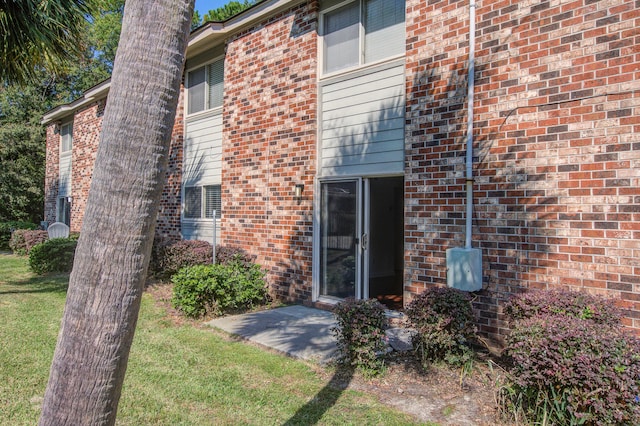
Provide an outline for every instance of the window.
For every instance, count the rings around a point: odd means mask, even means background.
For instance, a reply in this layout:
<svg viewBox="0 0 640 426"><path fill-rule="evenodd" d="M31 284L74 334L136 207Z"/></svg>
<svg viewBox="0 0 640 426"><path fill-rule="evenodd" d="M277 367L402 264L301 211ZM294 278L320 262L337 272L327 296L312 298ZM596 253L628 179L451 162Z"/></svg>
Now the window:
<svg viewBox="0 0 640 426"><path fill-rule="evenodd" d="M63 153L71 151L72 147L72 138L73 124L69 122L68 124L62 125L60 129L61 141L61 152Z"/></svg>
<svg viewBox="0 0 640 426"><path fill-rule="evenodd" d="M188 72L187 77L188 102L187 113L191 114L210 109L222 107L223 96L224 60L219 60Z"/></svg>
<svg viewBox="0 0 640 426"><path fill-rule="evenodd" d="M405 0L357 0L324 13L323 18L323 53L324 73L329 73L356 66L374 62L405 52Z"/></svg>
<svg viewBox="0 0 640 426"><path fill-rule="evenodd" d="M216 219L221 219L221 185L208 185L206 186L201 186L185 187L184 194L184 211L183 215L185 219L213 218L213 212L216 211Z"/></svg>
<svg viewBox="0 0 640 426"><path fill-rule="evenodd" d="M211 185L209 186L204 186L204 209L206 218L213 218L214 210L216 213L216 219L220 219L221 209L221 185Z"/></svg>
<svg viewBox="0 0 640 426"><path fill-rule="evenodd" d="M184 218L201 218L202 196L202 187L185 187Z"/></svg>
<svg viewBox="0 0 640 426"><path fill-rule="evenodd" d="M68 226L70 226L70 212L71 204L70 197L59 197L57 204L56 221L64 223Z"/></svg>

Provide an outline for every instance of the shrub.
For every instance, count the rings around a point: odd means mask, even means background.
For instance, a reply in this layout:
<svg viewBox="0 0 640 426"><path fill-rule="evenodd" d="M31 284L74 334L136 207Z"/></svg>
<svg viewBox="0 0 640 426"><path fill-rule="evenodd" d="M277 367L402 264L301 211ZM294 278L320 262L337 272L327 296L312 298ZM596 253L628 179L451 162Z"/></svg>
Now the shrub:
<svg viewBox="0 0 640 426"><path fill-rule="evenodd" d="M252 264L247 267L237 262L224 265L220 264L210 265L198 265L186 267L182 269L171 278L174 285L172 302L174 307L183 312L186 316L197 318L208 312L218 315L231 311L247 309L266 302L267 290L264 278L264 274L259 265Z"/></svg>
<svg viewBox="0 0 640 426"><path fill-rule="evenodd" d="M249 266L251 264L255 261L255 256L249 255L244 249L237 247L216 245L216 263L221 264L227 264L233 262L237 262L245 266Z"/></svg>
<svg viewBox="0 0 640 426"><path fill-rule="evenodd" d="M64 238L54 238L46 241L33 247L30 251L29 256L29 265L32 270L38 274L42 274L50 272L70 272L72 268L75 251L77 243L76 239Z"/></svg>
<svg viewBox="0 0 640 426"><path fill-rule="evenodd" d="M621 313L610 300L585 293L565 290L546 290L526 293L511 298L505 306L504 312L510 322L530 318L537 315L560 315L566 317L573 317L611 326L620 325Z"/></svg>
<svg viewBox="0 0 640 426"><path fill-rule="evenodd" d="M179 271L183 267L196 265L211 264L213 256L211 244L205 241L193 240L184 240L173 242L168 242L156 239L157 243L152 251L152 260L149 267L154 275L162 277L170 277Z"/></svg>
<svg viewBox="0 0 640 426"><path fill-rule="evenodd" d="M418 332L414 335L413 342L415 350L425 368L433 361L444 361L451 365L459 366L464 365L473 359L473 352L470 346L471 341L475 336L476 331L470 296L466 293L456 289L445 287L434 287L426 290L412 300L405 312L409 319L411 326Z"/></svg>
<svg viewBox="0 0 640 426"><path fill-rule="evenodd" d="M386 350L386 339L385 330L388 326L388 320L385 314L385 307L375 299L359 300L348 298L335 306L333 311L337 319L337 326L332 330L337 339L337 346L344 360L350 365L359 369L366 374L373 375L380 373L384 367L384 361L380 355Z"/></svg>
<svg viewBox="0 0 640 426"><path fill-rule="evenodd" d="M10 243L10 248L15 254L22 255L28 254L33 247L48 240L48 235L47 231L37 230L17 230L13 232Z"/></svg>
<svg viewBox="0 0 640 426"><path fill-rule="evenodd" d="M517 321L507 341L506 352L511 362L509 381L501 391L501 407L511 413L521 413L531 422L538 424L551 424L626 425L637 424L640 414L640 340L624 334L620 327L607 326L592 320L585 320L570 314L541 313Z"/></svg>
<svg viewBox="0 0 640 426"><path fill-rule="evenodd" d="M0 250L6 250L10 248L10 240L12 236L12 232L18 230L33 230L38 229L38 225L34 224L30 222L16 221L10 221L8 222L0 222Z"/></svg>

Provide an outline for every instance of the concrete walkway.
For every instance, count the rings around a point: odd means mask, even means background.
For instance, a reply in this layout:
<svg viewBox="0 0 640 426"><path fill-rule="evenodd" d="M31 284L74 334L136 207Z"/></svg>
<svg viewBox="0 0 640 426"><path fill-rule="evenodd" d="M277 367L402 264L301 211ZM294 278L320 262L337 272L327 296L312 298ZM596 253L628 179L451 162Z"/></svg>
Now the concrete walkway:
<svg viewBox="0 0 640 426"><path fill-rule="evenodd" d="M296 305L286 307L220 318L207 322L208 325L232 334L238 335L251 341L275 349L293 357L325 363L334 358L337 353L336 341L330 329L337 324L332 312Z"/></svg>
<svg viewBox="0 0 640 426"><path fill-rule="evenodd" d="M220 318L207 322L207 325L244 338L251 341L279 351L293 357L322 363L326 363L337 357L337 351L336 340L331 330L336 324L335 316L330 312L298 305ZM390 344L393 349L399 351L405 351L411 348L411 333L405 329L399 328L389 328L386 333Z"/></svg>

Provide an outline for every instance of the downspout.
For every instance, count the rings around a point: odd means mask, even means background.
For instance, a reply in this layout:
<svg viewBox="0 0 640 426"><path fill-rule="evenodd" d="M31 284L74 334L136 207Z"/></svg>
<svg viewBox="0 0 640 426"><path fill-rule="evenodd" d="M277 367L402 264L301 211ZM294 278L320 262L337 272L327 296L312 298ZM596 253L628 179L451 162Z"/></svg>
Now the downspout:
<svg viewBox="0 0 640 426"><path fill-rule="evenodd" d="M475 55L475 38L476 0L470 0L469 7L470 32L469 37L468 91L467 120L466 171L466 201L465 248L457 247L446 249L447 281L447 286L470 292L482 290L482 254L480 248L472 248L473 187L473 130Z"/></svg>
<svg viewBox="0 0 640 426"><path fill-rule="evenodd" d="M473 202L473 128L475 73L475 51L476 7L475 0L470 0L469 9L469 19L470 23L469 36L468 82L467 129L466 160L466 210L465 233L465 248L470 249L472 246L472 224Z"/></svg>

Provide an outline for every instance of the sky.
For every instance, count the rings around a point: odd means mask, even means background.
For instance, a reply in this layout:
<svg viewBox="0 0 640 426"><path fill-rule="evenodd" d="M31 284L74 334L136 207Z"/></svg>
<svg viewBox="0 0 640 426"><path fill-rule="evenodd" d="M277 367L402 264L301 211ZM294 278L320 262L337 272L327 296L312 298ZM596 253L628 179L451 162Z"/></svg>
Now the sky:
<svg viewBox="0 0 640 426"><path fill-rule="evenodd" d="M195 8L199 13L202 18L209 10L213 10L226 4L231 0L196 0L195 4Z"/></svg>

